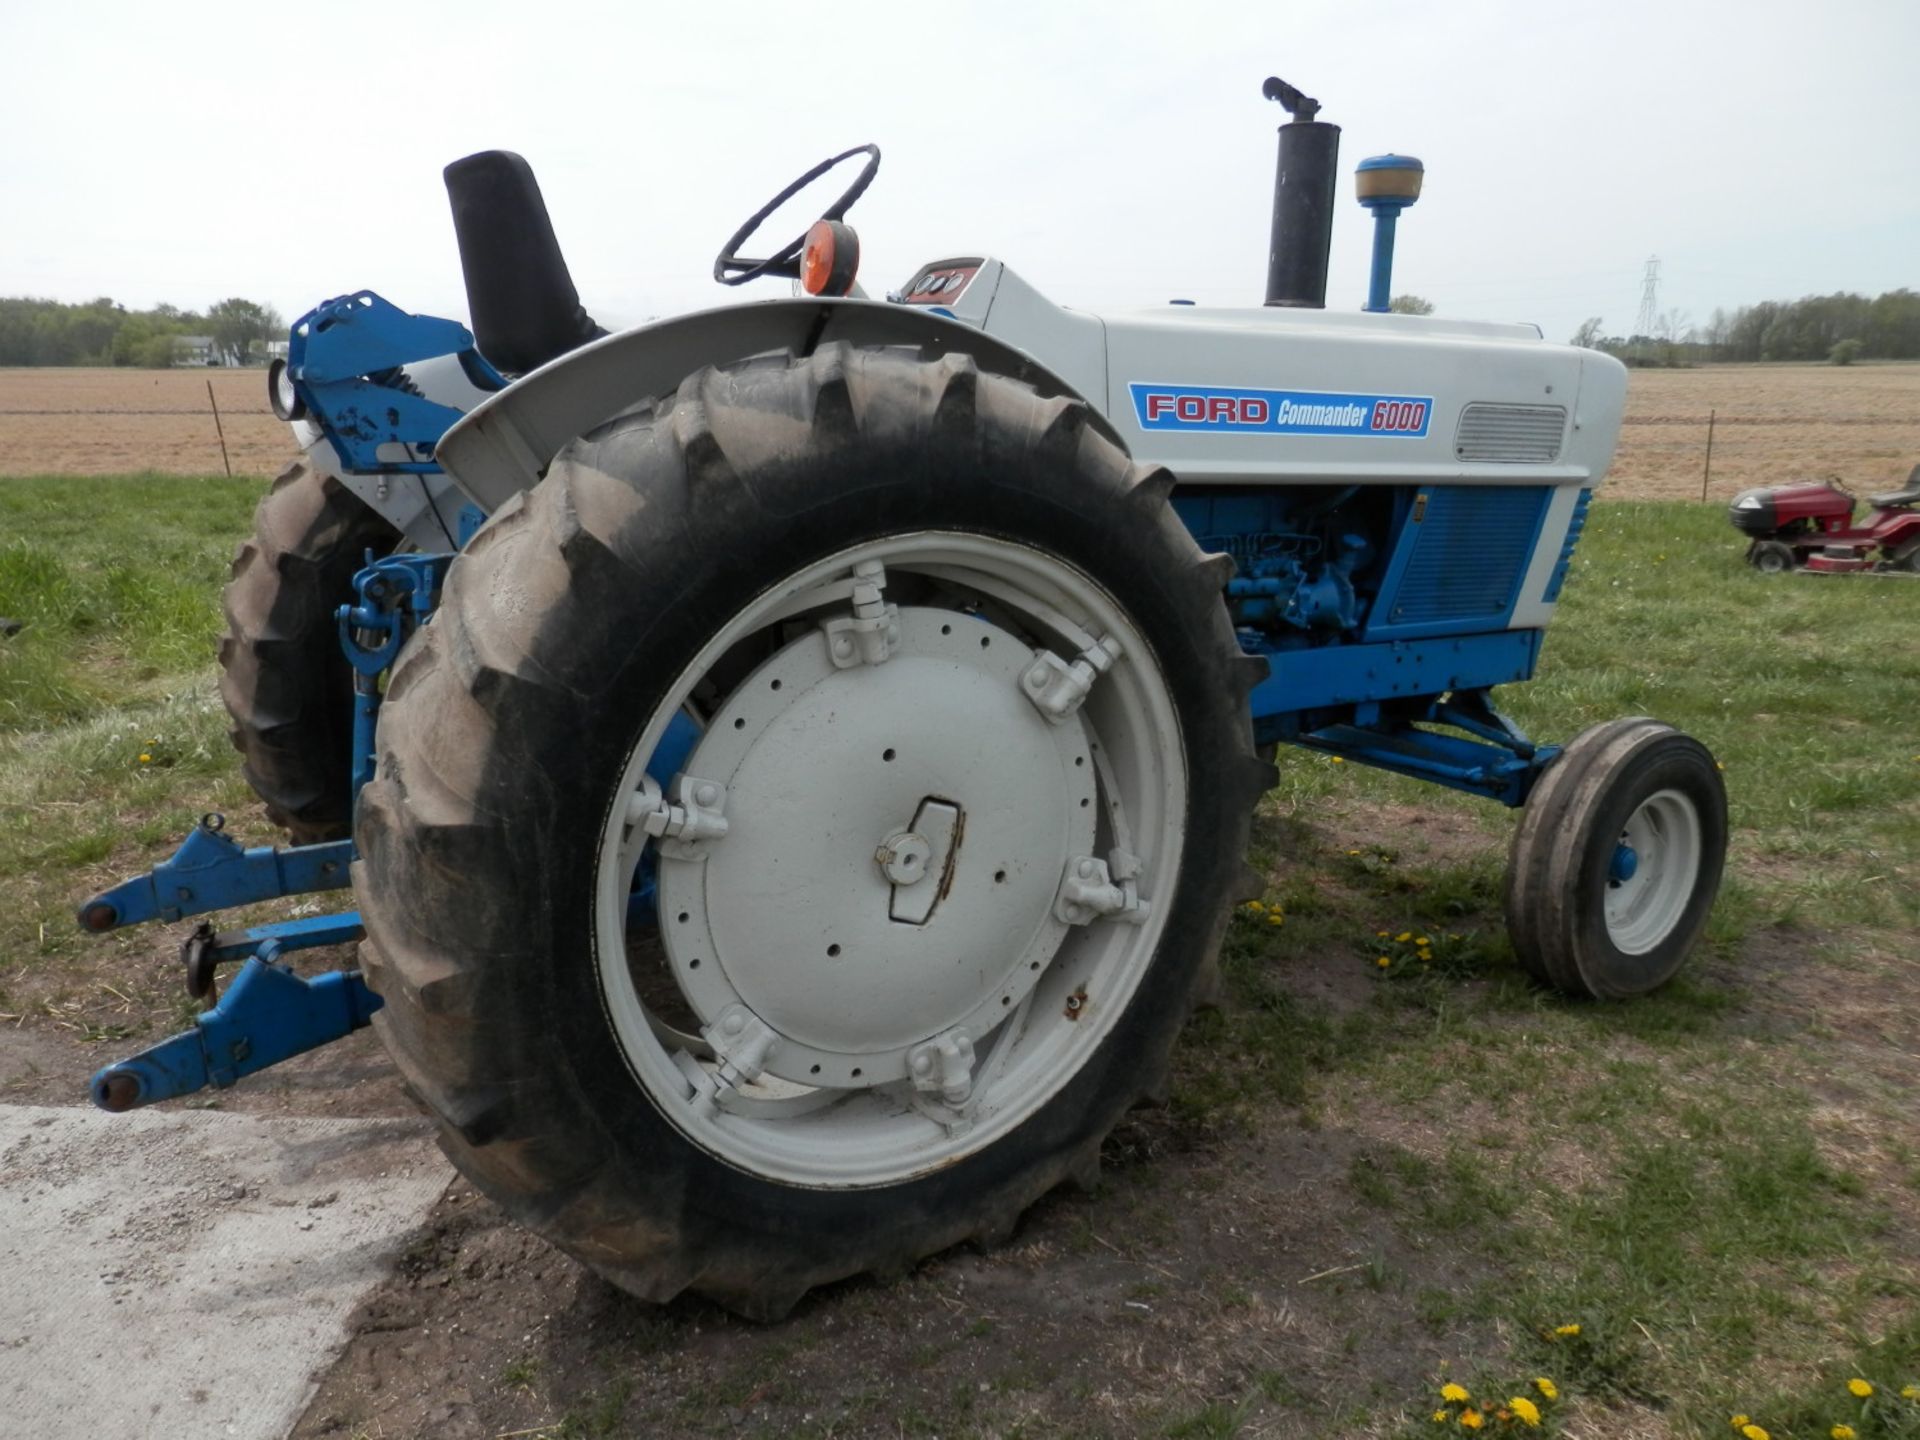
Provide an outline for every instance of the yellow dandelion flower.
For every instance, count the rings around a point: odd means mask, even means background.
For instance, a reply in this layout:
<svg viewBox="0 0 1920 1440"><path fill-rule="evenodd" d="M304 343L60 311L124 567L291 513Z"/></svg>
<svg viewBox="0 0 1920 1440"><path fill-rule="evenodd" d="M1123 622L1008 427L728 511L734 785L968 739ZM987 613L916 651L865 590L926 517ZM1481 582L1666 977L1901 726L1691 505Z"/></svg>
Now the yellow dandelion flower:
<svg viewBox="0 0 1920 1440"><path fill-rule="evenodd" d="M1508 1402L1508 1407L1525 1424L1530 1427L1537 1427L1541 1421L1541 1414L1537 1406L1527 1397L1512 1397Z"/></svg>
<svg viewBox="0 0 1920 1440"><path fill-rule="evenodd" d="M1411 932L1404 931L1395 937L1397 943L1407 943L1411 938Z"/></svg>
<svg viewBox="0 0 1920 1440"><path fill-rule="evenodd" d="M1388 968L1391 964L1391 960L1389 956L1381 955L1376 958L1376 966L1382 968Z"/></svg>
<svg viewBox="0 0 1920 1440"><path fill-rule="evenodd" d="M143 751L138 758L139 763L143 764L147 764L151 762L151 754Z"/></svg>
<svg viewBox="0 0 1920 1440"><path fill-rule="evenodd" d="M1351 857L1360 855L1361 851L1357 849L1349 849L1346 854Z"/></svg>
<svg viewBox="0 0 1920 1440"><path fill-rule="evenodd" d="M1464 1403L1471 1398L1469 1392L1462 1386L1456 1383L1450 1382L1442 1386L1440 1393L1443 1400L1452 1403Z"/></svg>
<svg viewBox="0 0 1920 1440"><path fill-rule="evenodd" d="M1844 1424L1836 1424L1831 1428L1830 1433L1831 1440L1857 1440L1857 1433L1851 1426Z"/></svg>
<svg viewBox="0 0 1920 1440"><path fill-rule="evenodd" d="M1432 1420L1436 1423L1446 1423L1450 1418L1449 1411L1442 1409L1432 1413Z"/></svg>
<svg viewBox="0 0 1920 1440"><path fill-rule="evenodd" d="M1345 763L1344 757L1336 756L1338 755L1330 757L1332 763L1337 765Z"/></svg>
<svg viewBox="0 0 1920 1440"><path fill-rule="evenodd" d="M1561 1337L1577 1337L1581 1332L1581 1326L1576 1322L1555 1327L1554 1334Z"/></svg>
<svg viewBox="0 0 1920 1440"><path fill-rule="evenodd" d="M1459 1423L1462 1427L1476 1430L1482 1427L1484 1422L1481 1414L1476 1410L1468 1409L1459 1416Z"/></svg>
<svg viewBox="0 0 1920 1440"><path fill-rule="evenodd" d="M1257 899L1246 902L1246 908L1255 913L1264 913L1266 908L1263 902Z"/></svg>
<svg viewBox="0 0 1920 1440"><path fill-rule="evenodd" d="M1424 935L1417 937L1414 943L1420 946L1426 946L1431 944L1430 938Z"/></svg>
<svg viewBox="0 0 1920 1440"><path fill-rule="evenodd" d="M1739 1433L1747 1440L1771 1440L1770 1433L1758 1425L1749 1423L1741 1427Z"/></svg>
<svg viewBox="0 0 1920 1440"><path fill-rule="evenodd" d="M1272 926L1279 926L1284 924L1284 917L1281 913L1276 912L1268 914L1268 923Z"/></svg>
<svg viewBox="0 0 1920 1440"><path fill-rule="evenodd" d="M1382 929L1375 932L1376 937L1381 938L1388 938L1390 934L1389 930Z"/></svg>
<svg viewBox="0 0 1920 1440"><path fill-rule="evenodd" d="M1733 1429L1739 1430L1746 1426L1749 1422L1749 1417L1743 1413L1738 1413L1731 1417L1730 1424Z"/></svg>
<svg viewBox="0 0 1920 1440"><path fill-rule="evenodd" d="M1864 1399L1871 1396L1875 1391L1872 1384L1863 1378L1856 1377L1847 1381L1847 1388L1853 1396Z"/></svg>
<svg viewBox="0 0 1920 1440"><path fill-rule="evenodd" d="M1547 1401L1556 1401L1559 1397L1558 1387L1552 1379L1545 1377L1538 1377L1533 1383Z"/></svg>
<svg viewBox="0 0 1920 1440"><path fill-rule="evenodd" d="M1920 1400L1920 1386L1909 1384L1901 1389L1900 1394L1902 1398L1913 1400Z"/></svg>
<svg viewBox="0 0 1920 1440"><path fill-rule="evenodd" d="M1723 761L1716 760L1716 769L1720 771L1725 771L1727 767Z"/></svg>

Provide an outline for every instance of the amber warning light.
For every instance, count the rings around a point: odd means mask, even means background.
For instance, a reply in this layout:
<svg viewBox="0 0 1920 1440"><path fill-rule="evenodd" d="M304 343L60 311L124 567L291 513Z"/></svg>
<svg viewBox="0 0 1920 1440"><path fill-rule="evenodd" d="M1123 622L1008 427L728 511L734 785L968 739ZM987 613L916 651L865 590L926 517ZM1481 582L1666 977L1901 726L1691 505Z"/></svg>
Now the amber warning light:
<svg viewBox="0 0 1920 1440"><path fill-rule="evenodd" d="M800 264L800 280L802 288L807 294L819 296L845 296L852 290L859 262L859 241L854 229L841 222L823 219L814 223L807 232Z"/></svg>

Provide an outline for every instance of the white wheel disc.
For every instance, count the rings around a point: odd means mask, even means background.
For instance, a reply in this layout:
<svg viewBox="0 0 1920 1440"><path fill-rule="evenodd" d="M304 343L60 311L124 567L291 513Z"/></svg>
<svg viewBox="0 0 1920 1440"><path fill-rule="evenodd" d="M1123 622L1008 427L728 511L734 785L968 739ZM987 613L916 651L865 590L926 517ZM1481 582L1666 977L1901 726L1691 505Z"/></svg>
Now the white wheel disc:
<svg viewBox="0 0 1920 1440"><path fill-rule="evenodd" d="M1617 843L1633 856L1632 873L1622 878L1615 874L1606 881L1605 916L1611 943L1624 954L1644 954L1662 943L1678 926L1699 883L1703 851L1703 826L1694 802L1678 790L1664 789L1648 797L1628 818Z"/></svg>
<svg viewBox="0 0 1920 1440"><path fill-rule="evenodd" d="M723 626L645 722L605 827L597 885L596 961L609 1014L629 1065L653 1102L695 1143L743 1170L800 1186L849 1187L896 1183L985 1148L1039 1109L1083 1066L1132 999L1158 945L1183 853L1186 770L1176 714L1159 665L1119 605L1084 573L1027 546L971 535L921 533L858 546L780 582ZM660 955L628 942L628 891L645 856L656 875ZM676 713L694 717L702 731L676 776L649 780L645 769Z"/></svg>

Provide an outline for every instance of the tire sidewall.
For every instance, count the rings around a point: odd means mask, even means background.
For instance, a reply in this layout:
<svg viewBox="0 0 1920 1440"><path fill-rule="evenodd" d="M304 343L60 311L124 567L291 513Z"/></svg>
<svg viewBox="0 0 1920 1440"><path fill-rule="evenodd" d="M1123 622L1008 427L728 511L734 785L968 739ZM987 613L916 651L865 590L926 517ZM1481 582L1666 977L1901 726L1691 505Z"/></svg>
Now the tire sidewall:
<svg viewBox="0 0 1920 1440"><path fill-rule="evenodd" d="M796 1275L830 1264L846 1273L944 1246L979 1230L985 1210L1009 1218L1058 1181L1073 1158L1109 1128L1164 1063L1238 876L1241 858L1206 844L1245 818L1226 764L1251 748L1245 708L1222 673L1233 638L1215 594L1209 644L1196 644L1195 547L1163 507L1129 503L1129 466L1102 441L1089 459L1079 426L1064 453L1031 442L956 450L872 415L834 446L747 469L721 486L678 474L658 456L662 426L607 432L566 452L542 487L606 483L609 472L635 477L647 522L610 538L607 547L630 582L621 600L621 621L596 638L560 612L534 651L577 651L570 674L602 673L603 688L556 707L547 697L516 716L507 703L481 791L508 801L492 815L533 859L510 871L494 909L516 917L519 946L548 963L491 963L479 975L478 1011L522 1018L494 1042L546 1051L502 1058L510 1072L532 1077L520 1112L539 1116L549 1146L571 1147L606 1169L595 1193L643 1197L669 1210L693 1251L751 1253ZM1186 841L1160 948L1103 1042L1050 1100L994 1144L913 1179L862 1189L808 1189L754 1177L707 1152L663 1114L635 1075L612 1026L596 960L595 874L620 775L647 722L714 632L784 577L863 542L931 530L987 536L1046 550L1090 577L1132 618L1161 668L1177 715L1187 780Z"/></svg>
<svg viewBox="0 0 1920 1440"><path fill-rule="evenodd" d="M1602 791L1578 822L1578 859L1573 869L1575 892L1571 913L1575 957L1585 987L1599 999L1626 999L1652 991L1670 980L1702 934L1714 899L1728 841L1725 794L1710 754L1692 738L1666 730L1629 753L1607 778ZM1625 953L1613 941L1604 910L1616 841L1632 814L1651 796L1669 788L1678 792L1693 806L1700 826L1699 865L1688 900L1676 924L1658 944L1639 954Z"/></svg>

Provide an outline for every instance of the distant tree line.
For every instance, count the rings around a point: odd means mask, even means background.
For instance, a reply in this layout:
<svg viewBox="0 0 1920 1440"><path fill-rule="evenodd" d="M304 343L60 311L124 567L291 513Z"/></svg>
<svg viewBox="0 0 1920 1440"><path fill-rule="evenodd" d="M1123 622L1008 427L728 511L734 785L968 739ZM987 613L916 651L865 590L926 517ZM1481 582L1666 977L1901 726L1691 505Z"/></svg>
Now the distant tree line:
<svg viewBox="0 0 1920 1440"><path fill-rule="evenodd" d="M1732 310L1716 309L1705 324L1695 324L1687 313L1668 311L1657 318L1651 335L1605 336L1601 317L1588 318L1571 339L1574 344L1605 351L1635 365L1682 365L1713 361L1824 361L1846 365L1857 359L1920 359L1920 293L1903 287L1872 298L1845 292L1790 301L1766 301Z"/></svg>
<svg viewBox="0 0 1920 1440"><path fill-rule="evenodd" d="M181 336L205 336L244 365L262 358L266 341L285 338L287 326L273 307L237 297L221 300L198 312L163 303L148 310L129 310L106 296L80 305L23 297L0 298L0 366L120 366L164 368L178 361Z"/></svg>

